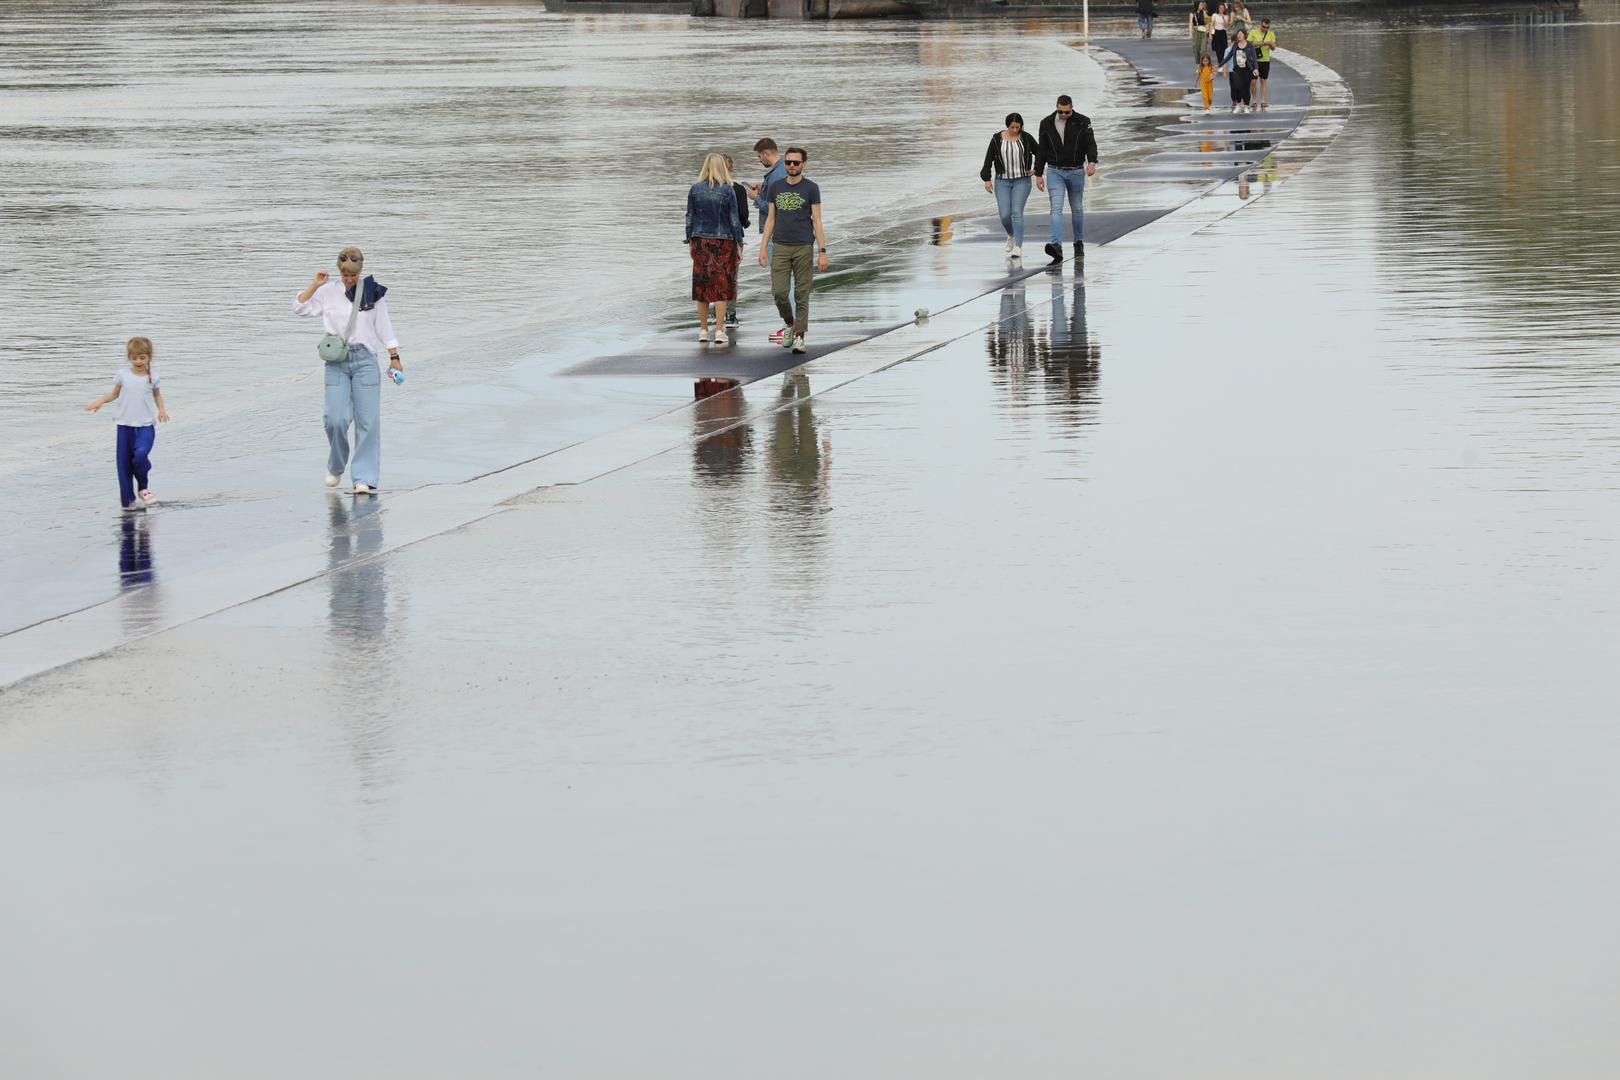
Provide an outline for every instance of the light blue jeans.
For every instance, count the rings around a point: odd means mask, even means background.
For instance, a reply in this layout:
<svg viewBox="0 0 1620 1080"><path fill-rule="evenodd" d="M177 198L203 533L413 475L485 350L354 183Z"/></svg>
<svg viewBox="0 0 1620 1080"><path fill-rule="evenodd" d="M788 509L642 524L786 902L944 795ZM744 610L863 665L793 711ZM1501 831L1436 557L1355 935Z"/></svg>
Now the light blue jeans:
<svg viewBox="0 0 1620 1080"><path fill-rule="evenodd" d="M1033 179L1026 177L1011 180L998 177L993 184L1000 220L1004 230L1013 240L1015 246L1022 246L1024 239L1024 208L1030 194Z"/></svg>
<svg viewBox="0 0 1620 1080"><path fill-rule="evenodd" d="M352 422L355 432L355 444L352 465L352 479L357 484L378 485L380 472L380 374L377 355L363 346L351 344L345 361L325 365L325 384L324 423L329 442L328 473L341 477L350 460L348 429Z"/></svg>
<svg viewBox="0 0 1620 1080"><path fill-rule="evenodd" d="M1081 242L1083 235L1083 211L1082 206L1086 175L1083 167L1069 169L1048 166L1044 173L1051 207L1050 230L1051 244L1061 245L1064 196L1067 191L1070 203L1072 240L1076 243Z"/></svg>

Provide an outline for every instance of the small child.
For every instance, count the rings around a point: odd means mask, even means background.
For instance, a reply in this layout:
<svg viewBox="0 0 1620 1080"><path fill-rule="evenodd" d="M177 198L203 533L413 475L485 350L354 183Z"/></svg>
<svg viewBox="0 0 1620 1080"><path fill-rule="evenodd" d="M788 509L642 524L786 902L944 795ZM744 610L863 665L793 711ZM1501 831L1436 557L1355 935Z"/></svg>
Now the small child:
<svg viewBox="0 0 1620 1080"><path fill-rule="evenodd" d="M1205 113L1209 113L1211 109L1213 96L1213 84L1214 70L1209 56L1207 52L1200 55L1197 75L1202 95Z"/></svg>
<svg viewBox="0 0 1620 1080"><path fill-rule="evenodd" d="M126 351L129 364L117 372L112 390L85 406L86 412L96 412L105 404L116 401L117 438L116 456L122 508L127 512L156 504L156 499L147 486L151 467L150 455L155 439L155 421L169 422L158 377L150 371L154 346L146 337L134 337L127 342Z"/></svg>

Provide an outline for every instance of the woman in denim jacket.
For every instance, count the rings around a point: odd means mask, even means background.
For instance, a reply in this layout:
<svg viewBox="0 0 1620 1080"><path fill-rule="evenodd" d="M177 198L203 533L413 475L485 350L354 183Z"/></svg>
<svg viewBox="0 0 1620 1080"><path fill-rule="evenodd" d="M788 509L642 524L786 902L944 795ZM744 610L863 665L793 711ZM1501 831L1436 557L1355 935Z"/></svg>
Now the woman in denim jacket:
<svg viewBox="0 0 1620 1080"><path fill-rule="evenodd" d="M730 341L724 328L727 305L736 300L736 272L739 263L743 233L730 171L723 155L711 153L706 158L698 180L689 190L685 231L693 262L693 299L700 321L699 343L709 343L709 304L715 305L714 344L729 345Z"/></svg>

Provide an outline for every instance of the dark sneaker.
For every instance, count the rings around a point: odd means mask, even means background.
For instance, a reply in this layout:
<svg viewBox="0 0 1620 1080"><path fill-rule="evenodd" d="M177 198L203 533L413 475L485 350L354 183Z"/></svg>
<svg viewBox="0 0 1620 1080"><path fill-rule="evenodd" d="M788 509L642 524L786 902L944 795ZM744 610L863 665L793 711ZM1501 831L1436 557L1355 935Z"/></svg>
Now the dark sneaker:
<svg viewBox="0 0 1620 1080"><path fill-rule="evenodd" d="M1085 257L1083 243L1077 242L1073 244L1074 252L1074 259L1078 262L1083 262Z"/></svg>
<svg viewBox="0 0 1620 1080"><path fill-rule="evenodd" d="M738 316L734 310L728 310L726 321L726 325L729 327L736 327L739 323Z"/></svg>
<svg viewBox="0 0 1620 1080"><path fill-rule="evenodd" d="M1061 263L1063 260L1063 255L1061 247L1057 244L1051 243L1047 243L1044 248L1044 252L1050 257L1053 263Z"/></svg>

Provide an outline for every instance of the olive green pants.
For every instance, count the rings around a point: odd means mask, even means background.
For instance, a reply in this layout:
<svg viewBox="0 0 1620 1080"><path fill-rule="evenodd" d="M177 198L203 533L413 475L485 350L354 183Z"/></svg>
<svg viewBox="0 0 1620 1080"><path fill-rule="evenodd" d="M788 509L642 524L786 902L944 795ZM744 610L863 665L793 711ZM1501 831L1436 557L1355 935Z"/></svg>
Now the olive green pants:
<svg viewBox="0 0 1620 1080"><path fill-rule="evenodd" d="M788 245L773 243L770 263L773 299L785 324L791 324L795 335L806 334L809 323L809 304L814 276L814 244ZM790 281L792 294L790 302Z"/></svg>

